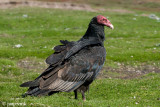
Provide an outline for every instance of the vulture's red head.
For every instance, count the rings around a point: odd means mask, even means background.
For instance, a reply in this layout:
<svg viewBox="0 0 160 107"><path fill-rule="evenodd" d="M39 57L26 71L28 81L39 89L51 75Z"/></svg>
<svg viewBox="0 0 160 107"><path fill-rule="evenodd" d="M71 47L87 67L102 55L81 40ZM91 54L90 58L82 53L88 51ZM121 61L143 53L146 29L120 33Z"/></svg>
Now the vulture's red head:
<svg viewBox="0 0 160 107"><path fill-rule="evenodd" d="M109 20L105 17L101 15L99 15L95 18L97 18L97 22L98 24L106 26L112 29L114 29L114 27Z"/></svg>

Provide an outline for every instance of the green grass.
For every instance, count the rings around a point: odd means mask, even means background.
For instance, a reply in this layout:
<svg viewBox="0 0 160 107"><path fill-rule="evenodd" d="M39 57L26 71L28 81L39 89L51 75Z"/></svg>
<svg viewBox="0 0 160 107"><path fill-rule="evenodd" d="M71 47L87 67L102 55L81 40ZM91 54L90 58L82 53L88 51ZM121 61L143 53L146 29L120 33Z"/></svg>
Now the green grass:
<svg viewBox="0 0 160 107"><path fill-rule="evenodd" d="M147 14L152 14L149 12L136 11L135 13L128 13L124 14L111 12L91 12L64 10L51 9L33 8L18 8L12 9L0 10L0 106L9 104L14 103L25 103L27 107L32 106L54 106L52 107L61 106L88 106L95 107L100 106L104 107L108 106L115 107L119 106L120 107L135 107L148 107L146 106L155 107L160 107L160 97L159 93L160 89L160 73L150 73L140 78L132 79L126 79L128 80L113 78L112 79L106 78L102 78L94 81L91 87L89 94L87 94L87 101L83 102L79 93L79 100L74 100L74 93L60 93L45 97L30 97L22 98L21 95L23 93L28 89L24 88L20 88L19 85L25 81L32 80L38 76L41 71L37 68L42 65L35 62L43 62L47 56L53 53L52 47L59 44L59 40L65 40L65 39L73 41L78 40L85 32L89 23L91 18L99 14L102 14L109 17L109 19L115 27L115 29L111 30L107 28L105 29L106 37L105 45L107 52L106 62L105 66L108 66L112 68L117 68L117 65L114 63L121 63L132 66L133 63L137 65L148 64L155 67L160 68L160 46L156 44L160 44L160 23L155 20L140 15L144 13ZM35 68L27 68L18 65L22 60L31 62L28 65L29 66L35 65ZM120 74L109 71L109 75L116 76ZM14 46L21 43L22 47L18 48ZM153 13L155 14L160 17L160 13ZM136 20L132 19L136 17Z"/></svg>
<svg viewBox="0 0 160 107"><path fill-rule="evenodd" d="M79 99L75 101L73 93L61 93L55 94L51 96L41 97L31 97L21 98L20 96L26 89L17 87L19 86L19 81L24 77L22 76L16 77L12 77L11 80L17 79L15 80L17 81L7 82L1 82L1 90L0 95L2 96L1 99L2 102L11 103L24 103L28 106L39 106L43 104L47 106L54 106L52 107L59 106L90 106L94 107L101 106L101 107L112 106L116 107L117 106L136 106L140 107L145 106L157 107L160 106L160 104L158 98L160 97L159 94L160 89L159 88L160 83L159 82L159 78L160 74L151 73L139 79L128 80L116 79L100 79L95 81L91 86L89 94L87 94L87 100L88 101L84 102L81 100L81 96L79 93ZM30 75L24 75L27 76L32 76Z"/></svg>

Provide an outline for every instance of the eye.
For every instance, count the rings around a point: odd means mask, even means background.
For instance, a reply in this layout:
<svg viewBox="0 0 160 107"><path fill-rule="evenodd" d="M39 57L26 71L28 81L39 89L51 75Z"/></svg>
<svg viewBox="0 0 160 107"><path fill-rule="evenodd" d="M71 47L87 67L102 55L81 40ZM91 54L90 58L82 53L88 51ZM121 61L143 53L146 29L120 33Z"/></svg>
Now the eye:
<svg viewBox="0 0 160 107"><path fill-rule="evenodd" d="M102 22L106 20L105 19L101 19Z"/></svg>
<svg viewBox="0 0 160 107"><path fill-rule="evenodd" d="M107 20L106 19L102 19L102 20L107 22Z"/></svg>

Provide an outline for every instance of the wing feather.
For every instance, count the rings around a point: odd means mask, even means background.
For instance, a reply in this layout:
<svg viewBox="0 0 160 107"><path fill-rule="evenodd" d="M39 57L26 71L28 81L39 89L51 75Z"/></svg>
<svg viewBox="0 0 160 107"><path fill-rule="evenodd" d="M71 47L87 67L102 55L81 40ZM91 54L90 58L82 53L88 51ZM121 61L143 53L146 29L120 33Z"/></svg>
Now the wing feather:
<svg viewBox="0 0 160 107"><path fill-rule="evenodd" d="M40 89L46 90L59 91L63 91L68 92L72 91L76 89L86 82L87 81L93 81L94 77L95 78L102 67L102 65L104 62L104 60L101 60L102 58L98 56L94 55L93 57L92 54L92 53L96 53L97 55L99 55L99 53L97 53L97 49L100 49L98 48L94 51L92 52L91 50L87 49L85 51L81 51L77 54L73 56L71 56L71 58L62 65L58 66L51 71L47 73L46 74L41 76L42 80L43 79L42 83L40 83ZM104 55L103 57L105 57ZM88 54L89 53L91 54Z"/></svg>

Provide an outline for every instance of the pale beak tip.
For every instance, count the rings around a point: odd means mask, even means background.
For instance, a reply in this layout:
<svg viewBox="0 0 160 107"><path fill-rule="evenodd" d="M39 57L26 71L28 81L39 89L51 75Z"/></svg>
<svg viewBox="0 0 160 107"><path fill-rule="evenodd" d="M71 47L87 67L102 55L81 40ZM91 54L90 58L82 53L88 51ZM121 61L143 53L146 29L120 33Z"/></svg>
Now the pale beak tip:
<svg viewBox="0 0 160 107"><path fill-rule="evenodd" d="M113 31L114 27L111 23L110 27Z"/></svg>

